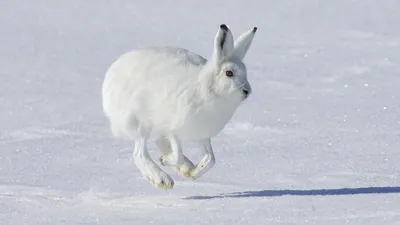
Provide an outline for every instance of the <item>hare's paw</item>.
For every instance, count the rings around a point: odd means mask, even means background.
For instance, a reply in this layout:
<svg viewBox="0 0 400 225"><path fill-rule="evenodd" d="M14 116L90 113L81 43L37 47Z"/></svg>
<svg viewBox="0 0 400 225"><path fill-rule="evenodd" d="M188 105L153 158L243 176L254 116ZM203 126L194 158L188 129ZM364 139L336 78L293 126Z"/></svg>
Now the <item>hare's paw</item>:
<svg viewBox="0 0 400 225"><path fill-rule="evenodd" d="M194 169L194 165L185 155L184 157L184 163L180 166L173 166L172 169L173 169L182 176L187 178L191 178L191 174L190 172Z"/></svg>
<svg viewBox="0 0 400 225"><path fill-rule="evenodd" d="M151 184L155 187L157 188L164 189L172 189L174 185L174 182L170 176L165 173L158 176L145 176L144 174L144 178Z"/></svg>
<svg viewBox="0 0 400 225"><path fill-rule="evenodd" d="M182 155L181 154L179 155L174 154L171 152L172 153L165 154L161 156L159 160L161 164L161 165L166 166L174 166L179 167L183 165L185 161L185 157Z"/></svg>
<svg viewBox="0 0 400 225"><path fill-rule="evenodd" d="M163 171L153 162L147 161L149 162L141 163L137 163L138 166L144 178L151 184L155 187L157 188L164 189L169 189L173 188L174 184L174 182L172 178L167 174Z"/></svg>
<svg viewBox="0 0 400 225"><path fill-rule="evenodd" d="M203 156L203 157L200 161L190 172L190 176L192 179L196 179L200 177L206 173L213 167L215 163L215 159L213 155L207 154Z"/></svg>

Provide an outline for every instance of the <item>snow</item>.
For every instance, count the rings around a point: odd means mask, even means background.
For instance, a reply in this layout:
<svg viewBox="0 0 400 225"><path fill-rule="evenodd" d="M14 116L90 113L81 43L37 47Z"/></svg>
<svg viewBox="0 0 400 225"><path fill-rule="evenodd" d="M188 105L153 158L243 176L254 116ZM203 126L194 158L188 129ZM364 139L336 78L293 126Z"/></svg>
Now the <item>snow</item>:
<svg viewBox="0 0 400 225"><path fill-rule="evenodd" d="M40 0L32 2L18 0L0 2L0 224L265 224L372 224L400 224L400 185L397 179L400 173L400 88L400 2L395 0L377 1L356 0L348 1L291 0L201 1L105 1L58 1ZM217 164L207 175L194 181L180 177L170 169L164 168L175 180L175 188L169 191L155 189L144 180L132 162L132 143L113 138L101 109L101 85L106 69L119 55L137 47L167 45L187 48L206 57L211 54L213 37L220 23L228 23L235 36L254 26L259 27L246 59L249 79L254 93L237 112L224 131L213 139ZM193 142L184 144L186 154L195 161L201 156ZM157 159L158 153L151 142L152 156Z"/></svg>

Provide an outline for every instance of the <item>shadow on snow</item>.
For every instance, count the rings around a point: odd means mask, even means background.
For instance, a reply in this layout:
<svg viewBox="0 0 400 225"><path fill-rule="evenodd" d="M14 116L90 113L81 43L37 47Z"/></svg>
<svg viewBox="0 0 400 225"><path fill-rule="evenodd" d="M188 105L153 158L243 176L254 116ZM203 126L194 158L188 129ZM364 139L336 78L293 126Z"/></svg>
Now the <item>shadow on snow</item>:
<svg viewBox="0 0 400 225"><path fill-rule="evenodd" d="M264 190L250 191L229 193L221 194L213 196L194 196L183 198L186 199L195 199L200 200L207 199L230 198L237 198L260 197L273 197L290 195L293 196L323 196L346 195L350 195L373 194L387 194L400 193L400 187L362 187L360 188L352 188L330 189L324 189L302 190Z"/></svg>

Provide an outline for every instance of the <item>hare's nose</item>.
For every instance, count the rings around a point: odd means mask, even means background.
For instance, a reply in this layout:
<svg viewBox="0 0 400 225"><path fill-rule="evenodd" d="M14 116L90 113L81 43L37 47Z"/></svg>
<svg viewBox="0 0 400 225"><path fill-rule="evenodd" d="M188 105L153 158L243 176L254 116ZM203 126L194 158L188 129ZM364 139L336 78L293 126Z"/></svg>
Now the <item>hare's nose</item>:
<svg viewBox="0 0 400 225"><path fill-rule="evenodd" d="M249 92L248 90L244 89L243 88L243 92L245 96L248 96Z"/></svg>

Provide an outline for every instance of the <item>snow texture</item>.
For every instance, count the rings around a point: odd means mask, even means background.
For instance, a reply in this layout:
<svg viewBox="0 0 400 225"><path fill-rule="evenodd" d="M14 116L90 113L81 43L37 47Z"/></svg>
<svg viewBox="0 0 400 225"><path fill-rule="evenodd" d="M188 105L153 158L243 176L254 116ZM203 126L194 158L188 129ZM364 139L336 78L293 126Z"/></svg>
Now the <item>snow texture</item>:
<svg viewBox="0 0 400 225"><path fill-rule="evenodd" d="M397 179L400 174L400 2L396 0L375 1L369 0L347 0L325 1L319 0L173 1L86 0L54 1L47 0L27 1L0 1L0 224L9 225L32 224L139 224L302 224L341 225L345 224L394 225L400 224L400 185ZM169 168L162 167L175 181L174 189L168 191L155 189L142 178L132 161L133 143L114 139L101 109L101 87L107 67L120 55L135 48L150 46L173 46L185 48L207 57L211 54L215 32L222 23L229 25L235 36L254 26L258 27L257 34L245 59L253 94L239 109L224 130L213 139L216 164L209 173L195 181L181 177ZM196 163L202 155L193 143L184 143L184 153ZM160 156L151 142L151 154L155 160Z"/></svg>

